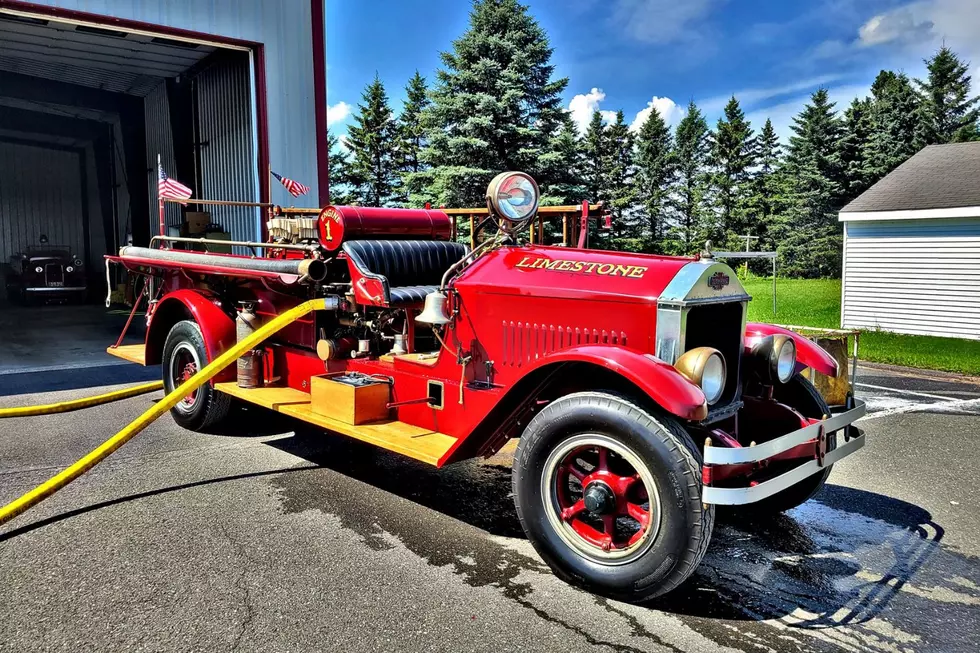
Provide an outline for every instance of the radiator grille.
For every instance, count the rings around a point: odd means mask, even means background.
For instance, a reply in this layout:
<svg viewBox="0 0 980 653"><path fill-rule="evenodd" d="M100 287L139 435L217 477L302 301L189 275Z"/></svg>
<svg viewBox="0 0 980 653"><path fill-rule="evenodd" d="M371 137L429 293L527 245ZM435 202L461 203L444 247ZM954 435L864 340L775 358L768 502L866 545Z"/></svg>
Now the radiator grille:
<svg viewBox="0 0 980 653"><path fill-rule="evenodd" d="M560 325L523 322L504 321L502 339L502 364L518 367L535 361L544 355L579 345L604 344L625 346L627 342L626 333L618 330L575 327Z"/></svg>

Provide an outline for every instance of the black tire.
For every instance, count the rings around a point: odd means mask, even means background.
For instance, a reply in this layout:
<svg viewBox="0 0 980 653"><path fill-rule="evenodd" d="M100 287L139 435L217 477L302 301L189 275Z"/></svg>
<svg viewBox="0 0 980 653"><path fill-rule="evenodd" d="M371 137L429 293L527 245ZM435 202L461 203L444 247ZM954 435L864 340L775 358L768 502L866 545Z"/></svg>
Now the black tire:
<svg viewBox="0 0 980 653"><path fill-rule="evenodd" d="M205 343L199 326L192 320L184 320L175 324L170 331L164 344L161 367L166 394L170 392L179 384L178 368L187 367L182 363L190 357L198 371L209 362ZM170 411L176 423L187 429L199 432L208 430L226 418L231 405L231 397L215 390L211 384L205 384L196 392L192 403L181 402Z"/></svg>
<svg viewBox="0 0 980 653"><path fill-rule="evenodd" d="M784 512L800 505L814 496L825 484L833 468L832 464L821 472L810 476L793 486L758 502L746 506L737 510L759 516L768 516ZM830 415L831 411L827 403L809 380L797 374L788 383L775 386L773 396L777 401L793 408L806 417L813 418L820 418L825 415ZM836 433L828 434L827 450L832 451L836 446Z"/></svg>
<svg viewBox="0 0 980 653"><path fill-rule="evenodd" d="M714 507L704 508L701 499L702 455L681 425L673 418L663 414L654 415L621 396L600 392L581 392L565 396L551 403L531 420L521 437L514 460L513 490L517 513L526 534L537 551L561 579L594 593L629 602L640 602L670 592L691 575L706 551L714 523ZM549 478L545 467L553 464L554 453L591 434L598 434L624 447L644 465L655 486L660 514L649 521L658 528L651 540L631 558L618 562L600 561L570 544L568 531L555 523L550 515L556 495L544 492L542 487ZM649 511L653 513L653 499L651 495Z"/></svg>

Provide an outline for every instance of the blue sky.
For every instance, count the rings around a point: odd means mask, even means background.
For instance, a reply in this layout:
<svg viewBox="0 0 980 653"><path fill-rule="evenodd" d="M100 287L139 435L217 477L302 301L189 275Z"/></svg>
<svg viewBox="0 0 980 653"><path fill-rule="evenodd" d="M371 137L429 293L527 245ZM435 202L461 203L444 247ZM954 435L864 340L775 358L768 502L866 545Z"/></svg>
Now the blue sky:
<svg viewBox="0 0 980 653"><path fill-rule="evenodd" d="M564 101L577 121L586 122L594 109L612 112L622 108L628 120L638 126L654 107L674 124L693 98L714 124L729 96L736 94L757 130L769 116L784 138L793 117L816 88L826 87L841 110L856 96L864 96L876 74L882 68L902 70L914 76L923 75L923 60L945 42L968 61L980 92L980 0L653 0L523 0L551 38L557 74L570 78ZM441 52L466 29L471 2L467 0L327 0L329 122L334 133L343 134L360 99L363 87L378 74L387 87L397 113L402 103L404 84L416 69L432 83Z"/></svg>

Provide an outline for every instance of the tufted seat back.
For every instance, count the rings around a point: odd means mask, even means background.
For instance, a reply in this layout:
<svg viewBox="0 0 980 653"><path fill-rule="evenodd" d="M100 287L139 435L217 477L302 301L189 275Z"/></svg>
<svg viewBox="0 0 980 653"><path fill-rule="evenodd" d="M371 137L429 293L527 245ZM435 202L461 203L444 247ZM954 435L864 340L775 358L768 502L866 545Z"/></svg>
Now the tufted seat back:
<svg viewBox="0 0 980 653"><path fill-rule="evenodd" d="M445 272L455 263L466 255L468 248L460 243L441 241L407 240L356 240L343 243L343 251L362 274L372 277L383 277L387 292L386 300L392 305L421 302L428 293L437 289Z"/></svg>

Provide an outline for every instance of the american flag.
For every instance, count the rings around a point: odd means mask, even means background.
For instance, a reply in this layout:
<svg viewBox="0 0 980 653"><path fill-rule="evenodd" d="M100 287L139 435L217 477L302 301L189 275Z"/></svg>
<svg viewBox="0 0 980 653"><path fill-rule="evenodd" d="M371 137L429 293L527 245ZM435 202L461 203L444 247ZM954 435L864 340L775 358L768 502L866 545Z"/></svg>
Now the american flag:
<svg viewBox="0 0 980 653"><path fill-rule="evenodd" d="M159 175L158 186L158 195L160 199L169 199L184 200L192 197L192 190L179 182L167 176L162 167L162 164L158 163L158 171Z"/></svg>
<svg viewBox="0 0 980 653"><path fill-rule="evenodd" d="M292 196L297 197L307 194L310 190L309 187L301 183L282 176L272 171L269 172L281 183Z"/></svg>

